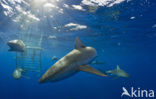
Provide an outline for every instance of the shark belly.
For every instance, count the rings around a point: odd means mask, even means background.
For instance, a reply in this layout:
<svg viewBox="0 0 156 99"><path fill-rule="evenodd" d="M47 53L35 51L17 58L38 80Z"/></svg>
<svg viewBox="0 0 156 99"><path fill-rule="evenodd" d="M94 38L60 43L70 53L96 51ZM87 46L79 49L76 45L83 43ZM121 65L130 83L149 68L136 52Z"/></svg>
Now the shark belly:
<svg viewBox="0 0 156 99"><path fill-rule="evenodd" d="M55 76L48 80L48 82L54 82L58 81L63 80L70 77L78 72L78 71L75 70L75 71L61 72L57 73Z"/></svg>
<svg viewBox="0 0 156 99"><path fill-rule="evenodd" d="M40 83L45 82L53 82L61 80L71 76L78 72L77 68L82 65L85 65L89 63L87 62L91 60L90 59L85 57L87 56L83 54L85 53L81 53L83 52L75 49L69 53L58 61L51 67L47 70L47 72L43 75L39 81Z"/></svg>

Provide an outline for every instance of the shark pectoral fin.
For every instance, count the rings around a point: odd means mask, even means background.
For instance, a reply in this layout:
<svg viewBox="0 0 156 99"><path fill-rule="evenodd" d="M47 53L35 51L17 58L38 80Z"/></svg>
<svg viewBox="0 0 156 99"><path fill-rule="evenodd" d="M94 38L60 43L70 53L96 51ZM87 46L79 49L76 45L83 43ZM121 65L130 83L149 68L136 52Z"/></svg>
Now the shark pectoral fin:
<svg viewBox="0 0 156 99"><path fill-rule="evenodd" d="M90 73L97 75L106 77L108 75L106 75L92 67L88 65L83 65L85 66L80 66L78 69L78 70Z"/></svg>
<svg viewBox="0 0 156 99"><path fill-rule="evenodd" d="M84 44L82 42L79 37L76 37L75 44L75 49L84 48L85 48Z"/></svg>

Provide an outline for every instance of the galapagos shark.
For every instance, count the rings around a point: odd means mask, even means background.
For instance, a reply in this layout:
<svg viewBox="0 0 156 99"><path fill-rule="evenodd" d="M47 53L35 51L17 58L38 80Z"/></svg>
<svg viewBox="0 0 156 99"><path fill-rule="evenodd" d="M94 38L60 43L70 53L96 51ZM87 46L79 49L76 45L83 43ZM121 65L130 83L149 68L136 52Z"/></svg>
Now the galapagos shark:
<svg viewBox="0 0 156 99"><path fill-rule="evenodd" d="M124 70L120 69L119 65L117 65L117 68L113 70L106 71L106 74L113 74L117 76L118 77L124 77L128 78L129 76L130 75L126 72Z"/></svg>
<svg viewBox="0 0 156 99"><path fill-rule="evenodd" d="M10 41L6 44L10 47L9 51L23 52L24 52L25 45L22 40L12 40Z"/></svg>
<svg viewBox="0 0 156 99"><path fill-rule="evenodd" d="M66 55L59 60L45 72L42 76L39 81L39 83L52 82L58 81L66 78L71 76L76 73L80 71L82 71L94 74L105 77L108 76L90 66L87 64L90 62L96 57L97 53L95 49L91 47L88 47L84 46L84 45L79 38L78 36L75 41L75 49L74 49Z"/></svg>

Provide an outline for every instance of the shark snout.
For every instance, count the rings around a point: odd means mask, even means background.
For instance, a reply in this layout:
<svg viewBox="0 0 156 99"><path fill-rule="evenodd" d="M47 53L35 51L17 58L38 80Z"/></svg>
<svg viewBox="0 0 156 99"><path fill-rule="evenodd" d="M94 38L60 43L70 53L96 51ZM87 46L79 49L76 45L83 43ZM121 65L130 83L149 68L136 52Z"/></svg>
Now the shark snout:
<svg viewBox="0 0 156 99"><path fill-rule="evenodd" d="M86 47L87 52L88 50L88 55L91 55L91 57L96 57L97 55L97 53L95 49L91 47Z"/></svg>
<svg viewBox="0 0 156 99"><path fill-rule="evenodd" d="M42 76L38 81L38 83L44 83L45 81L45 80Z"/></svg>
<svg viewBox="0 0 156 99"><path fill-rule="evenodd" d="M7 42L8 47L9 46L15 43L8 41L10 42Z"/></svg>
<svg viewBox="0 0 156 99"><path fill-rule="evenodd" d="M48 72L46 72L38 81L38 83L43 83L48 81L50 76L49 77Z"/></svg>

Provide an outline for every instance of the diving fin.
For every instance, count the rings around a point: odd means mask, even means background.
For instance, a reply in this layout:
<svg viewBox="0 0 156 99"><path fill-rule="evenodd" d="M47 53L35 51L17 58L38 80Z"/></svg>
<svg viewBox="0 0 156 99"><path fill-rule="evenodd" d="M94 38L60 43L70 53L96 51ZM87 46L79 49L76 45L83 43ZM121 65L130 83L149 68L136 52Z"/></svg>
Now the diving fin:
<svg viewBox="0 0 156 99"><path fill-rule="evenodd" d="M80 66L79 65L78 70L90 73L97 75L106 77L108 75L106 75L94 68L88 65L82 65L84 66Z"/></svg>
<svg viewBox="0 0 156 99"><path fill-rule="evenodd" d="M22 74L22 78L29 79L31 78L23 75Z"/></svg>

